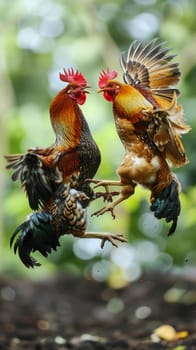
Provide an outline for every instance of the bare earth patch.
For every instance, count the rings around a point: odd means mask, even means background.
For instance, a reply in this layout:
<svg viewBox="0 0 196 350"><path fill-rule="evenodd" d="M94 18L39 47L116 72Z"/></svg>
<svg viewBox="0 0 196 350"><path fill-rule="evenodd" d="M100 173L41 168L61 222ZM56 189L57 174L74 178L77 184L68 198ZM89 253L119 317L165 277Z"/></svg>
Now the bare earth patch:
<svg viewBox="0 0 196 350"><path fill-rule="evenodd" d="M196 296L195 281L191 277L181 278L165 274L145 274L141 279L121 289L111 289L106 284L67 275L63 275L38 282L23 280L0 280L0 350L21 350L25 349L46 350L114 350L128 349L137 350L170 350L196 350ZM163 329L163 337L159 337L155 331L159 326L170 325L174 332L173 338L167 331L167 327Z"/></svg>

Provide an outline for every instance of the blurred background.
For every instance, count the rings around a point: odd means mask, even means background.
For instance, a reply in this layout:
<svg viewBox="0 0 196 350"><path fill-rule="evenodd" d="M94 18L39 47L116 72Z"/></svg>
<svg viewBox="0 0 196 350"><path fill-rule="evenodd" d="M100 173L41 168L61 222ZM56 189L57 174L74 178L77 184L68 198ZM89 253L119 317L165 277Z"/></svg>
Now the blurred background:
<svg viewBox="0 0 196 350"><path fill-rule="evenodd" d="M195 92L196 82L196 2L192 0L109 0L35 0L31 1L21 0L1 0L0 5L0 125L1 170L0 175L1 207L0 212L0 275L11 275L29 277L35 279L62 271L102 281L106 280L113 287L121 287L139 278L144 270L157 269L167 272L184 273L191 274L196 263L196 245L195 241L196 221L196 189L195 185L196 173L196 120L195 116L196 106ZM129 239L129 244L122 244L117 250L107 243L102 251L99 241L75 239L69 236L61 238L61 248L47 259L37 255L42 267L28 271L9 248L10 237L16 226L20 224L30 212L26 198L18 183L12 183L9 172L5 170L3 154L25 152L27 148L36 146L45 147L53 143L54 137L49 120L48 108L52 97L65 86L59 80L59 72L62 68L74 67L83 72L92 88L92 93L88 96L87 103L82 107L90 127L102 153L102 162L96 178L116 179L116 170L122 159L124 152L114 126L111 105L96 93L98 76L101 69L109 67L118 71L121 77L121 70L119 64L119 53L127 49L134 39L150 41L154 37L167 42L167 46L172 48L172 53L177 53L177 57L182 73L182 80L178 87L181 92L179 100L184 106L185 116L193 130L182 139L191 163L180 169L175 170L182 184L183 191L181 195L182 210L177 229L174 235L168 238L166 224L155 219L149 209L149 192L138 187L134 196L115 209L116 217L114 221L109 213L97 218L90 215L104 204L101 199L89 207L89 217L88 231L107 231L123 233Z"/></svg>

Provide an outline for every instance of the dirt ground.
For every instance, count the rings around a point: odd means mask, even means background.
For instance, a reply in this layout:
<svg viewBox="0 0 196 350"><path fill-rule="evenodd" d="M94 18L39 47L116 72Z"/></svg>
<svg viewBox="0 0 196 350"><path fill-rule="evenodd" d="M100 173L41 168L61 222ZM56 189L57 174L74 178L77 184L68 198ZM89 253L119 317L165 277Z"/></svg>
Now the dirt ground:
<svg viewBox="0 0 196 350"><path fill-rule="evenodd" d="M156 350L192 350L196 349L196 296L195 281L191 278L181 278L155 273L157 274L147 274L138 280L121 289L111 289L106 284L65 275L37 282L22 280L10 280L0 279L0 350L20 350L24 349L47 350L114 350L128 349L137 350L145 350L149 349ZM162 339L154 330L159 327L167 324L171 325L178 332L175 337L170 340ZM165 329L163 338L167 332Z"/></svg>

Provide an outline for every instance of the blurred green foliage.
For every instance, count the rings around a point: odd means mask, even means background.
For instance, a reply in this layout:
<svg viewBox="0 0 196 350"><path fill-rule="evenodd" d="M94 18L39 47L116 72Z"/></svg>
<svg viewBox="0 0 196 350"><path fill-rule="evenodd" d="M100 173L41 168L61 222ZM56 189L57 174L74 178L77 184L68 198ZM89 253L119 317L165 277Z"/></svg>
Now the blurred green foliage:
<svg viewBox="0 0 196 350"><path fill-rule="evenodd" d="M105 102L102 97L96 94L98 76L101 69L107 66L120 72L119 59L120 51L126 50L134 39L149 40L156 36L167 43L176 54L182 71L182 79L179 87L181 91L180 101L183 105L188 122L192 127L192 131L183 139L190 161L184 168L176 170L182 184L183 191L181 195L182 211L176 233L170 238L166 237L167 228L163 223L155 220L149 210L149 192L139 187L135 195L116 209L116 221L107 214L100 218L90 217L90 213L103 205L102 201L93 204L89 211L89 230L102 231L122 232L129 238L130 246L121 246L118 250L110 249L109 244L102 252L97 242L86 242L69 237L62 237L62 247L47 260L37 257L43 263L42 267L31 272L24 268L16 256L9 249L10 236L16 226L21 223L30 211L25 196L19 185L11 182L9 173L5 171L5 162L1 156L1 223L1 269L3 273L17 273L36 278L61 269L70 271L77 274L82 272L99 280L109 278L115 286L115 275L121 276L122 283L138 277L142 268L158 268L168 270L175 268L192 268L196 260L195 252L196 248L195 241L196 218L195 214L196 200L195 180L196 176L196 140L195 136L196 124L195 114L196 108L195 90L196 82L196 2L192 0L82 0L27 0L2 0L0 4L0 74L1 78L0 95L0 144L2 154L24 152L28 147L47 146L53 142L54 137L49 121L48 107L52 98L63 86L58 77L58 73L62 68L76 67L83 72L92 88L92 93L88 98L87 103L82 107L94 136L102 151L102 162L96 178L116 178L115 171L122 159L123 149L115 130L110 104Z"/></svg>

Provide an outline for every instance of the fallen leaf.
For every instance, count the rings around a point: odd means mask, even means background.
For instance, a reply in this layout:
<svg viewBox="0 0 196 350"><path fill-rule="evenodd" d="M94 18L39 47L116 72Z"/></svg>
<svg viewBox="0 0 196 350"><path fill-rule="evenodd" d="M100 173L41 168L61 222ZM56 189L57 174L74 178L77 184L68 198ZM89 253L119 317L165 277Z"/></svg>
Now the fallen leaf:
<svg viewBox="0 0 196 350"><path fill-rule="evenodd" d="M189 334L188 331L179 331L181 332L177 332L177 337L178 339L182 339L186 338Z"/></svg>
<svg viewBox="0 0 196 350"><path fill-rule="evenodd" d="M170 326L172 325L165 324L155 329L153 333L154 337L154 339L157 339L157 336L160 340L161 339L168 341L174 341L180 339L186 338L188 336L188 332L187 331L183 331L177 332L174 327ZM153 340L153 337L152 338Z"/></svg>

